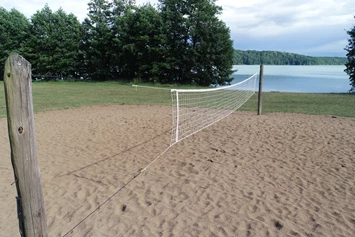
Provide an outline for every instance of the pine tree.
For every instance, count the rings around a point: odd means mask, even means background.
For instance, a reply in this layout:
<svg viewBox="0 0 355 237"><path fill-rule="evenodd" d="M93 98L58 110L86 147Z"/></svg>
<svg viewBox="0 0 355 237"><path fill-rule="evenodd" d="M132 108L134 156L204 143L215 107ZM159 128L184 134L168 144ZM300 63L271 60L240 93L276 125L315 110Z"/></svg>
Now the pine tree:
<svg viewBox="0 0 355 237"><path fill-rule="evenodd" d="M30 35L25 45L25 57L31 62L33 73L46 77L53 78L62 78L74 74L78 69L79 47L82 36L82 27L80 23L73 14L67 14L61 9L53 13L49 6L47 5L41 10L36 12L31 18Z"/></svg>
<svg viewBox="0 0 355 237"><path fill-rule="evenodd" d="M60 8L55 14L57 30L54 32L55 38L55 42L57 45L55 52L54 50L53 58L55 61L55 68L56 72L60 72L61 76L64 74L69 75L70 74L74 76L78 72L79 64L79 57L80 53L79 48L83 35L83 30L82 26L75 15L71 13L67 14Z"/></svg>
<svg viewBox="0 0 355 237"><path fill-rule="evenodd" d="M82 59L82 66L83 64L82 73L86 74L91 78L97 80L102 80L111 79L114 77L115 69L112 63L114 60L114 54L111 52L114 45L112 27L113 23L112 12L112 3L106 0L91 0L88 4L88 17L83 21L84 35L81 48L83 52Z"/></svg>
<svg viewBox="0 0 355 237"><path fill-rule="evenodd" d="M24 50L24 43L29 35L30 24L27 18L21 13L15 9L8 11L2 7L0 7L0 80L4 79L3 78L3 72L5 61L11 52L15 52L23 54Z"/></svg>
<svg viewBox="0 0 355 237"><path fill-rule="evenodd" d="M170 67L166 74L170 77L170 81L183 84L197 84L201 85L222 84L228 83L232 80L231 78L234 53L229 29L218 17L223 8L215 5L216 0L188 0L184 1L174 0L160 0L160 7L167 37L166 47L168 52L166 58Z"/></svg>
<svg viewBox="0 0 355 237"><path fill-rule="evenodd" d="M135 32L134 26L129 23L130 19L135 15L137 8L134 1L130 0L116 0L113 2L112 17L112 24L111 29L113 33L113 47L110 49L114 57L112 61L117 72L117 76L121 79L128 80L126 79L132 80L136 75L136 69L135 64L138 63L135 57L136 53L133 46L136 40L131 36L132 32Z"/></svg>
<svg viewBox="0 0 355 237"><path fill-rule="evenodd" d="M123 75L128 78L138 78L143 81L148 82L160 82L164 81L165 76L161 73L165 65L164 60L165 48L161 46L165 40L165 34L163 34L163 25L161 17L158 11L154 7L149 4L146 4L126 13L124 20L121 25L123 33L121 38L122 48L121 58L122 72Z"/></svg>
<svg viewBox="0 0 355 237"><path fill-rule="evenodd" d="M191 82L190 76L183 72L189 73L191 66L188 48L189 48L188 41L190 37L188 33L189 26L188 17L187 7L188 3L186 1L174 0L159 0L161 13L164 26L164 33L166 34L167 38L166 44L164 46L166 50L165 60L168 66L167 70L165 72L169 83L177 83L186 84Z"/></svg>

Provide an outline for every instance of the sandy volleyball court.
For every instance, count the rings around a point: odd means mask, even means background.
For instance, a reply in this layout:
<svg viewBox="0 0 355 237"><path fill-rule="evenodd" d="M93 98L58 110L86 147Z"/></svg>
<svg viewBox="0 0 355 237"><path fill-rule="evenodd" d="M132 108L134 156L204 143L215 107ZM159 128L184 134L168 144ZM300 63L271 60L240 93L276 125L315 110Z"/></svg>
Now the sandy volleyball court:
<svg viewBox="0 0 355 237"><path fill-rule="evenodd" d="M170 145L171 107L117 105L113 106L98 106L35 114L35 121L38 152L49 232L49 236L63 236L105 201L111 199L66 236L289 236L355 236L355 118L274 113L258 116L253 112L236 112L221 121L175 145L137 178L112 197L124 185L139 171L153 160ZM0 236L19 236L17 224L15 200L16 195L11 164L6 120L0 118Z"/></svg>

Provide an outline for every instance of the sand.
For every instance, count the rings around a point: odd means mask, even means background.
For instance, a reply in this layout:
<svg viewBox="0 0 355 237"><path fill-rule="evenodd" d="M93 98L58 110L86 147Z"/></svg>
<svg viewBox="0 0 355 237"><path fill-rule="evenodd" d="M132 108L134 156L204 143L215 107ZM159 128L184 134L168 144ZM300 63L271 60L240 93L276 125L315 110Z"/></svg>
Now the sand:
<svg viewBox="0 0 355 237"><path fill-rule="evenodd" d="M355 236L355 118L275 113L257 116L255 112L236 112L215 124L173 146L145 171L123 188L138 172L170 146L171 107L117 105L113 106L98 106L40 113L35 115L36 136L49 236L63 236L91 213L89 217L66 236ZM0 118L0 236L19 236L15 200L16 194L11 163L6 120ZM104 203L97 211L92 212Z"/></svg>

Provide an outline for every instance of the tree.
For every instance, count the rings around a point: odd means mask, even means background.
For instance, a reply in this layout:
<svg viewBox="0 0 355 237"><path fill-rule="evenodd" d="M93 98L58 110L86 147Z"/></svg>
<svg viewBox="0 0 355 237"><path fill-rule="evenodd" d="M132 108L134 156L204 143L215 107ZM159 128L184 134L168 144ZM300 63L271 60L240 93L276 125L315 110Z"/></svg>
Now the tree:
<svg viewBox="0 0 355 237"><path fill-rule="evenodd" d="M106 0L91 0L88 4L88 17L83 21L84 35L81 47L84 53L82 58L83 72L88 74L92 79L101 80L112 79L116 71L114 63L115 59L114 54L112 51L115 45L114 40L114 34L112 30L113 23L112 10L112 3Z"/></svg>
<svg viewBox="0 0 355 237"><path fill-rule="evenodd" d="M3 72L5 61L10 53L14 52L22 54L24 50L23 46L25 42L29 35L30 24L27 18L21 13L15 9L8 11L2 7L0 7L0 80L3 79Z"/></svg>
<svg viewBox="0 0 355 237"><path fill-rule="evenodd" d="M32 65L34 74L38 74L50 76L55 76L60 79L64 76L72 75L78 71L79 47L82 36L82 27L80 23L73 14L67 14L61 9L54 13L52 11L47 4L41 11L37 11L31 18L30 38L27 40L25 53Z"/></svg>
<svg viewBox="0 0 355 237"><path fill-rule="evenodd" d="M348 44L346 48L345 49L347 52L346 56L348 61L345 65L346 67L345 71L349 76L350 81L350 85L353 87L355 87L355 25L351 30L347 31L347 32L350 37L348 40Z"/></svg>
<svg viewBox="0 0 355 237"><path fill-rule="evenodd" d="M229 77L233 72L231 69L233 65L233 60L234 52L232 40L230 38L230 31L228 27L226 27L225 23L218 19L216 15L222 10L212 4L203 4L203 1L202 1L197 3L197 11L192 28L192 50L195 57L195 65L192 72L197 72L194 76L197 84L207 86L211 84L218 85L216 84L222 85L226 83L230 83L233 79Z"/></svg>
<svg viewBox="0 0 355 237"><path fill-rule="evenodd" d="M60 8L55 14L57 30L54 32L55 38L55 42L57 45L52 58L56 61L55 66L55 70L61 74L71 74L73 75L78 72L79 64L79 57L80 53L79 48L83 35L83 30L82 26L75 15L71 13L67 14Z"/></svg>
<svg viewBox="0 0 355 237"><path fill-rule="evenodd" d="M136 2L129 0L113 0L112 19L112 25L111 27L113 43L111 50L113 57L112 62L114 66L118 76L125 79L133 79L136 74L135 64L138 64L136 56L135 58L136 53L134 48L135 38L129 34L136 32L135 25L130 24L130 19L134 18L137 7L133 4Z"/></svg>
<svg viewBox="0 0 355 237"><path fill-rule="evenodd" d="M122 50L120 63L122 71L122 75L127 78L138 78L145 82L164 82L165 78L163 72L166 65L164 61L165 48L163 46L166 37L163 31L163 24L162 19L158 11L154 7L148 4L138 7L136 7L130 11L127 12L121 25L122 32L124 32L121 36Z"/></svg>
<svg viewBox="0 0 355 237"><path fill-rule="evenodd" d="M239 50L235 50L234 57L234 64L236 65L240 64L251 65L257 65L261 64L270 65L344 65L347 60L345 57L314 57L297 54L284 52L272 51L263 51L249 50L245 51Z"/></svg>
<svg viewBox="0 0 355 237"><path fill-rule="evenodd" d="M195 84L204 85L229 83L232 79L229 77L232 73L233 57L234 53L229 30L223 22L216 17L221 13L222 8L215 5L215 0L188 0L184 1L176 0L159 0L161 13L165 27L165 32L167 36L167 42L165 46L168 52L165 59L169 65L169 69L165 72L170 79L170 82L174 82L184 84Z"/></svg>
<svg viewBox="0 0 355 237"><path fill-rule="evenodd" d="M187 69L189 66L185 64L189 57L188 52L188 41L189 37L188 32L188 23L187 17L183 17L187 14L186 4L187 5L186 1L174 0L159 0L161 13L164 25L164 32L167 36L167 40L164 46L166 48L166 52L165 59L168 66L167 70L165 72L169 83L179 83L184 84L189 83L189 76L183 73L184 71L188 71Z"/></svg>

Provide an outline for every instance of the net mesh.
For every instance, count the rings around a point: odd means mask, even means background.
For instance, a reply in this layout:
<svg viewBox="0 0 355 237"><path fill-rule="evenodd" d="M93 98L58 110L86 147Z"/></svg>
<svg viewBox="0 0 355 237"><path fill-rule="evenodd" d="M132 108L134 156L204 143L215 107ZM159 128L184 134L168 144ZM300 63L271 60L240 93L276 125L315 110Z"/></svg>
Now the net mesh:
<svg viewBox="0 0 355 237"><path fill-rule="evenodd" d="M239 108L255 93L256 81L258 77L258 72L243 81L233 85L219 88L192 90L171 90L173 110L172 117L173 118L171 144L176 143L197 132L224 118Z"/></svg>

